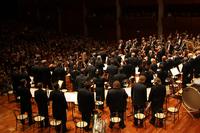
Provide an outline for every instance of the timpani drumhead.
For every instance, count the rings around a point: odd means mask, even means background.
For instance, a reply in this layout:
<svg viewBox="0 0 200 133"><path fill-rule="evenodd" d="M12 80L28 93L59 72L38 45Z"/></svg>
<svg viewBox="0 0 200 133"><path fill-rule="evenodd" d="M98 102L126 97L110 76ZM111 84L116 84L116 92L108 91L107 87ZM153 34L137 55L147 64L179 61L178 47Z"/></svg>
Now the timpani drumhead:
<svg viewBox="0 0 200 133"><path fill-rule="evenodd" d="M200 109L200 87L198 86L189 86L191 87L187 87L183 90L182 97L184 105L185 105L192 110L196 111L194 110L199 111Z"/></svg>

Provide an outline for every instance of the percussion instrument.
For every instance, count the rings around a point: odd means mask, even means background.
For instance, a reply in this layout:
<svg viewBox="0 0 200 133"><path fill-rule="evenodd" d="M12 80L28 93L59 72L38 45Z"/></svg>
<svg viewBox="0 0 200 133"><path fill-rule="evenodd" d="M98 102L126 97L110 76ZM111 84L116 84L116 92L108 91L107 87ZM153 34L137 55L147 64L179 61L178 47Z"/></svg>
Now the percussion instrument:
<svg viewBox="0 0 200 133"><path fill-rule="evenodd" d="M182 96L183 104L185 108L188 112L189 113L191 114L192 112L195 113L200 112L200 101L199 103L200 99L200 85L194 84L190 85L192 86L186 87L183 91Z"/></svg>

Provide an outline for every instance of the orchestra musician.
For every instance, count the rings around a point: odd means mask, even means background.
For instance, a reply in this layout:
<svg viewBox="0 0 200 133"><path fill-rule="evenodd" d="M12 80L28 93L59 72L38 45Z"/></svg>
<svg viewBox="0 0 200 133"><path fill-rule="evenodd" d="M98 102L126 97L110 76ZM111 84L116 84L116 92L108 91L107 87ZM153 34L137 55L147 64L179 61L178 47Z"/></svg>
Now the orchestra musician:
<svg viewBox="0 0 200 133"><path fill-rule="evenodd" d="M59 86L58 83L54 83L54 90L50 93L50 97L49 100L52 100L52 111L54 119L59 120L63 121L62 122L61 124L62 128L62 132L66 132L67 130L66 124L67 118L66 109L68 109L67 102L66 100L63 92L59 90ZM60 127L58 127L57 130L60 131Z"/></svg>
<svg viewBox="0 0 200 133"><path fill-rule="evenodd" d="M166 90L165 85L162 85L162 83L160 79L160 77L159 79L158 77L154 79L154 85L151 89L149 97L149 100L151 103L152 116L150 122L150 123L154 125L155 123L155 114L159 112L160 113L162 112L163 108L164 100L165 102ZM161 126L163 125L162 122L162 120L159 125Z"/></svg>
<svg viewBox="0 0 200 133"><path fill-rule="evenodd" d="M140 75L139 78L138 83L133 84L133 85L131 89L131 96L134 110L134 114L139 113L137 112L143 113L144 111L145 106L147 101L147 97L146 86L144 85L146 80L146 77L144 75ZM138 122L136 118L134 116L134 125L137 126L143 126L143 122L140 123L140 125L138 125Z"/></svg>
<svg viewBox="0 0 200 133"><path fill-rule="evenodd" d="M38 110L40 116L44 116L45 118L44 122L45 121L44 125L45 123L45 127L48 127L49 125L48 109L48 101L47 92L45 92L42 88L42 83L38 83L38 90L35 91L35 100L37 104ZM43 126L43 124L41 121L41 126Z"/></svg>
<svg viewBox="0 0 200 133"><path fill-rule="evenodd" d="M80 111L82 116L82 120L87 122L88 125L87 126L85 129L87 131L92 130L88 127L90 127L91 115L93 113L95 106L94 97L93 93L89 91L91 85L88 81L83 84L85 85L81 87L78 92L78 105L79 111Z"/></svg>
<svg viewBox="0 0 200 133"><path fill-rule="evenodd" d="M24 114L26 112L28 113L28 117L29 125L32 125L33 121L32 120L32 107L31 100L32 96L30 90L31 89L26 86L27 85L27 81L25 79L21 79L20 81L20 85L18 89L20 98L20 102L21 114ZM24 121L21 122L24 124Z"/></svg>
<svg viewBox="0 0 200 133"><path fill-rule="evenodd" d="M110 112L110 118L115 116L117 115L119 115L117 116L121 118L120 125L119 123L120 127L121 128L125 128L124 119L124 113L126 110L127 101L126 101L128 97L128 96L124 89L121 88L121 86L120 82L116 80L116 81L113 82L113 86L112 87L108 92L106 99L106 103L109 108ZM112 128L113 128L114 124L115 123L111 122L110 123L109 127Z"/></svg>

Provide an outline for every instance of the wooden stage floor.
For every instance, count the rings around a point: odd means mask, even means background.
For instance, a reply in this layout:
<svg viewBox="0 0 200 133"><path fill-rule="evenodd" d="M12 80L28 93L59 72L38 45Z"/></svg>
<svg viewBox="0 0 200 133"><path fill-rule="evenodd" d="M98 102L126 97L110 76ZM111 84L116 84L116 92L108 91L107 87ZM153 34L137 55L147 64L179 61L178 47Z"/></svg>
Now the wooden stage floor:
<svg viewBox="0 0 200 133"><path fill-rule="evenodd" d="M198 118L194 119L187 113L183 107L180 108L179 120L177 120L174 125L172 118L168 117L167 118L166 125L166 129L162 128L156 128L152 125L149 122L149 117L146 121L146 127L137 129L133 126L133 116L129 117L126 117L125 124L126 124L126 128L122 129L120 133L131 133L135 132L148 133L196 133L200 132L200 119ZM6 95L2 95L4 96L0 96L0 133L19 133L23 132L20 124L18 124L18 128L16 132L15 123L15 117L12 111L12 110L17 109L19 109L19 105L15 102L8 102L8 99ZM115 133L119 132L118 127L118 125L115 125L113 130L112 130L108 127L109 123L109 109L105 106L104 111L102 117L107 123L106 128L106 132L108 133L112 132ZM75 125L72 119L72 111L70 107L68 111L67 109L67 124L68 132L70 133L74 133L75 131ZM25 126L25 133L31 133L33 132L37 133L38 132L47 133L49 132L49 128L43 128L43 131L39 130L39 127L35 126ZM127 106L126 116L130 115L131 113L131 104L132 103L128 102L128 108ZM169 101L169 105L172 105L177 101L170 97ZM80 115L77 109L75 115L75 116L78 120L80 117ZM37 112L36 104L33 104L33 112ZM50 129L50 133L54 133L55 131L54 129ZM51 117L51 107L49 107L49 114ZM13 95L11 98L14 99Z"/></svg>

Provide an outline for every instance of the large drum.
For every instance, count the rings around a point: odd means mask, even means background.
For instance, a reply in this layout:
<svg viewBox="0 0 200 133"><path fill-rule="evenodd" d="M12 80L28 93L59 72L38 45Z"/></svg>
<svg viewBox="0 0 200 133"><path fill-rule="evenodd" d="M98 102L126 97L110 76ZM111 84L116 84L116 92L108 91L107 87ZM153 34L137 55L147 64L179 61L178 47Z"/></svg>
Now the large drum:
<svg viewBox="0 0 200 133"><path fill-rule="evenodd" d="M194 84L193 83L190 87L186 87L183 91L182 96L183 103L188 110L188 111L193 112L199 112L200 110L200 85Z"/></svg>

